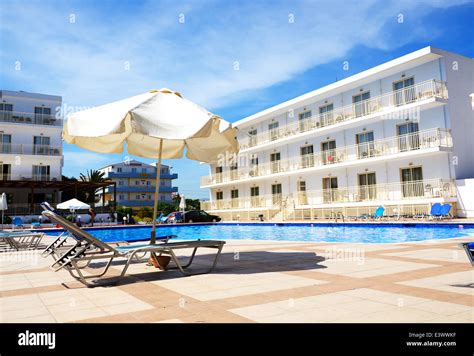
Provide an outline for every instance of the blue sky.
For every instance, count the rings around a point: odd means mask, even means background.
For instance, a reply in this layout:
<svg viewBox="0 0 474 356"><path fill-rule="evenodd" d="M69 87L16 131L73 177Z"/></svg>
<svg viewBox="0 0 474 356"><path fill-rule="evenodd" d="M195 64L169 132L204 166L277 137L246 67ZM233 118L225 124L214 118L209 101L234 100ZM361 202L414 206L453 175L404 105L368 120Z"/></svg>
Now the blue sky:
<svg viewBox="0 0 474 356"><path fill-rule="evenodd" d="M360 1L259 1L243 0L238 2L197 0L193 1L41 1L1 0L0 5L0 88L60 95L67 110L76 110L113 101L154 89L166 87L179 91L187 98L232 122L279 103L428 45L459 53L470 57L474 57L474 2L470 0L435 1L431 0ZM64 148L65 160L64 175L77 177L80 172L124 159L128 154L106 155L86 151L65 143ZM167 161L180 176L177 182L181 192L189 197L207 197L207 191L199 188L199 177L208 173L207 166L184 159ZM21 70L15 70L16 61L21 61ZM349 70L343 70L344 61L349 62Z"/></svg>

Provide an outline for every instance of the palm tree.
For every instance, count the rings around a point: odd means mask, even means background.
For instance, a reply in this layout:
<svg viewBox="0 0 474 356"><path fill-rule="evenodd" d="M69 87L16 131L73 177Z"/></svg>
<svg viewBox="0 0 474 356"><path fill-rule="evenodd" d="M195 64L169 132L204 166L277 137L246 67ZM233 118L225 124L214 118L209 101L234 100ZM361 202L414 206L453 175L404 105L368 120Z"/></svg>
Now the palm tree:
<svg viewBox="0 0 474 356"><path fill-rule="evenodd" d="M85 176L82 172L80 175L80 180L84 182L101 183L108 181L110 181L110 178L105 178L105 173L100 171L91 169L86 171L86 175ZM86 202L89 203L95 204L95 195L98 189L97 189L92 188L85 191L86 195Z"/></svg>

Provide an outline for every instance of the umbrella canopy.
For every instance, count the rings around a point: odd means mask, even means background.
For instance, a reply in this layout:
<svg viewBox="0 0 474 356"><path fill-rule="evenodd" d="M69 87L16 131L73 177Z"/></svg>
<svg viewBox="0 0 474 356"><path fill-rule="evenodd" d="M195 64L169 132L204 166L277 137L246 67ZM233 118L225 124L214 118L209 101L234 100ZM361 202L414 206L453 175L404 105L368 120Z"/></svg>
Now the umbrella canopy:
<svg viewBox="0 0 474 356"><path fill-rule="evenodd" d="M184 195L182 195L180 201L179 206L180 210L184 211L186 207L185 199Z"/></svg>
<svg viewBox="0 0 474 356"><path fill-rule="evenodd" d="M2 193L0 196L0 210L6 210L8 209L7 202L7 198L5 193Z"/></svg>
<svg viewBox="0 0 474 356"><path fill-rule="evenodd" d="M66 141L92 151L106 153L121 153L126 141L128 153L136 156L158 159L160 140L162 140L162 148L161 153L163 159L173 159L182 157L186 148L186 156L191 159L206 162L212 162L221 152L237 150L236 129L232 128L231 124L201 107L185 99L177 92L166 89L152 91L129 98L75 113L69 116L64 128L63 136Z"/></svg>
<svg viewBox="0 0 474 356"><path fill-rule="evenodd" d="M74 198L65 202L61 203L57 205L57 209L64 209L73 210L89 209L90 207L90 205L80 201L79 200Z"/></svg>
<svg viewBox="0 0 474 356"><path fill-rule="evenodd" d="M174 159L183 157L185 148L187 158L208 163L216 161L220 154L237 152L238 148L236 137L236 129L232 128L231 124L201 107L183 98L180 93L167 89L150 91L146 93L76 113L70 115L64 127L63 136L66 141L92 151L106 153L122 153L126 142L128 154L157 159L157 170L155 186L153 222L151 237L151 244L155 242L157 207L160 176L161 159Z"/></svg>

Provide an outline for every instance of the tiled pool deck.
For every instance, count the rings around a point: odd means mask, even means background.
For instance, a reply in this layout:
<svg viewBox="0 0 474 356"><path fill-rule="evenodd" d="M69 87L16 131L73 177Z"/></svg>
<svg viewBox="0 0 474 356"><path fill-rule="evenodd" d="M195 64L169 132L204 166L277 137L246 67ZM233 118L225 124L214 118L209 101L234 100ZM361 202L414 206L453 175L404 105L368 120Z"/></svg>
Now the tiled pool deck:
<svg viewBox="0 0 474 356"><path fill-rule="evenodd" d="M52 272L47 267L53 260L41 258L39 251L0 252L0 323L63 322L232 322L308 322L315 323L338 322L387 323L410 322L441 322L474 323L474 270L469 263L464 251L457 246L460 241L474 241L474 237L469 239L455 239L393 244L352 244L287 242L236 240L227 242L217 268L212 274L184 277L176 271L159 271L142 263L133 264L129 270L129 276L116 286L88 288L73 280L66 271ZM200 254L198 260L199 264L209 261L210 256ZM122 264L121 260L110 273L117 274ZM51 240L46 238L44 244Z"/></svg>

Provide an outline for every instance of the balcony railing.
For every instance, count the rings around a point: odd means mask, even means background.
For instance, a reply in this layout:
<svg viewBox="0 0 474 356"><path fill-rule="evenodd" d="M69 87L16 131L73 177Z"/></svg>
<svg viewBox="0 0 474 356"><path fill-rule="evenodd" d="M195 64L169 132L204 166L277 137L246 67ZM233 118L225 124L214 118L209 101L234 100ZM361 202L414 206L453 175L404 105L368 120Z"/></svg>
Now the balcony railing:
<svg viewBox="0 0 474 356"><path fill-rule="evenodd" d="M62 126L63 121L55 116L56 115L31 113L14 111L8 111L0 110L0 122L4 122L24 124L49 125L47 126Z"/></svg>
<svg viewBox="0 0 474 356"><path fill-rule="evenodd" d="M456 197L456 191L454 182L450 180L431 179L426 180L380 184L355 186L333 189L325 189L303 192L299 192L285 196L280 194L274 195L250 196L232 199L226 199L201 202L201 208L205 210L249 209L256 208L279 209L283 207L299 206L304 205L319 205L341 203L374 202L396 201L403 200Z"/></svg>
<svg viewBox="0 0 474 356"><path fill-rule="evenodd" d="M332 110L322 114L316 114L308 118L277 128L273 128L256 135L252 135L240 140L240 146L241 150L299 134L305 132L315 130L372 114L381 113L389 109L398 107L431 98L447 98L447 90L445 82L432 79L395 91L371 98L367 100L356 103Z"/></svg>
<svg viewBox="0 0 474 356"><path fill-rule="evenodd" d="M201 186L205 186L215 184L234 181L248 178L271 175L276 173L289 172L340 163L349 162L353 162L361 160L413 151L420 151L433 148L446 147L453 147L452 138L449 130L436 128L408 134L390 137L380 140L376 140L315 153L308 155L293 156L288 159L275 161L261 164L216 174L210 177L208 176L201 177Z"/></svg>
<svg viewBox="0 0 474 356"><path fill-rule="evenodd" d="M62 156L62 149L60 146L40 145L13 144L7 143L0 143L0 154L14 154L33 155L56 156Z"/></svg>

